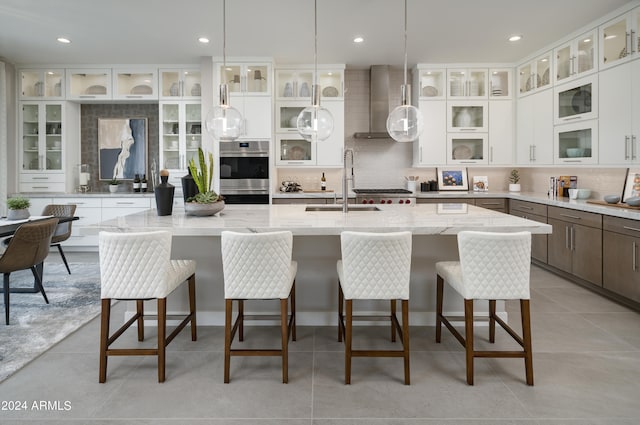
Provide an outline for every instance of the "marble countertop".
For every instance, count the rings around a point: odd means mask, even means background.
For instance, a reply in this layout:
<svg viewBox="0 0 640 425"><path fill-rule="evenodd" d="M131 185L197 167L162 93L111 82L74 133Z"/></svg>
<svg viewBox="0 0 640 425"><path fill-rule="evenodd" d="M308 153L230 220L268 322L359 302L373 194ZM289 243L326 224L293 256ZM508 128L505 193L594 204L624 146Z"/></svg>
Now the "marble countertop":
<svg viewBox="0 0 640 425"><path fill-rule="evenodd" d="M352 206L346 215L341 211L305 211L306 205L228 205L221 213L211 217L193 217L177 211L171 216L157 216L155 209L121 217L90 226L93 231L134 231L169 230L176 236L218 236L223 230L259 232L282 230L290 230L297 236L339 235L343 230L366 231L397 231L410 230L415 235L453 235L463 230L476 230L502 232L527 231L539 234L549 234L553 228L549 225L466 204L424 204L411 206L391 205L379 205L379 211L359 211L357 206Z"/></svg>

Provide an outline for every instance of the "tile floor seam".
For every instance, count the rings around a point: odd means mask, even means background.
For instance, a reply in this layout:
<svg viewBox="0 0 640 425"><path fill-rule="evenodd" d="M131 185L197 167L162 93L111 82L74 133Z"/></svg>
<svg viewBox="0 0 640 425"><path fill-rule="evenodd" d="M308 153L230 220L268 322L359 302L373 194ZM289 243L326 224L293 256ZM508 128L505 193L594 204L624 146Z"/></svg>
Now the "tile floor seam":
<svg viewBox="0 0 640 425"><path fill-rule="evenodd" d="M631 350L636 351L640 351L640 349L635 347L619 336L602 327L598 322L591 320L584 315L603 314L612 315L621 314L629 314L626 312L606 313L583 313L579 314L581 318L594 326L604 332L608 335L630 347Z"/></svg>

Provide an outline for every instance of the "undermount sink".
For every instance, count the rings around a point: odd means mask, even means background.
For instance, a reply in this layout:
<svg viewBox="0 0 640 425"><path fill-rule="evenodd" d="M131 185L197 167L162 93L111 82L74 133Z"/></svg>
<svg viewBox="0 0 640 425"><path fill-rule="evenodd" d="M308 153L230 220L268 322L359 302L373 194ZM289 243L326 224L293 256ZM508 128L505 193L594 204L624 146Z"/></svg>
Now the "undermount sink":
<svg viewBox="0 0 640 425"><path fill-rule="evenodd" d="M344 208L341 206L307 206L305 210L307 212L329 211L332 212L341 212ZM374 206L370 206L350 205L348 208L349 211L381 211L378 207Z"/></svg>

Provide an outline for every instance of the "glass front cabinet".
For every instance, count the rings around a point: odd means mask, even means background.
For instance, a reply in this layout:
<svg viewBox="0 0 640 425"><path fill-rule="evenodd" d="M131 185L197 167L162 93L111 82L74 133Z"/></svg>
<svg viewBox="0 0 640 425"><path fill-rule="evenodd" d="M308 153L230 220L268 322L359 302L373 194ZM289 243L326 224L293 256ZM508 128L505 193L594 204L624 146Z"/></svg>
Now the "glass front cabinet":
<svg viewBox="0 0 640 425"><path fill-rule="evenodd" d="M448 123L447 128L448 132L488 132L488 102L484 101L465 101L463 102L447 102L448 108L447 119Z"/></svg>
<svg viewBox="0 0 640 425"><path fill-rule="evenodd" d="M499 69L489 69L489 98L494 100L505 99L512 99L512 70L507 68L503 68Z"/></svg>
<svg viewBox="0 0 640 425"><path fill-rule="evenodd" d="M175 172L186 173L189 161L198 158L198 148L202 147L201 103L196 101L183 101L179 102L160 102L160 167Z"/></svg>
<svg viewBox="0 0 640 425"><path fill-rule="evenodd" d="M310 102L311 96L311 89L314 82L314 68L301 68L292 69L280 69L276 70L275 93L276 100L298 100ZM321 99L330 100L344 100L344 65L338 65L334 66L326 65L318 68L317 83L320 87L320 93Z"/></svg>
<svg viewBox="0 0 640 425"><path fill-rule="evenodd" d="M488 80L488 69L447 69L448 87L448 98L487 98Z"/></svg>
<svg viewBox="0 0 640 425"><path fill-rule="evenodd" d="M259 95L270 95L271 67L271 63L227 63L226 65L221 63L219 66L219 80L221 84L227 84L230 95L240 94Z"/></svg>
<svg viewBox="0 0 640 425"><path fill-rule="evenodd" d="M598 78L592 76L554 87L554 120L555 124L561 124L574 121L594 119L598 117Z"/></svg>
<svg viewBox="0 0 640 425"><path fill-rule="evenodd" d="M599 57L600 69L607 68L640 57L639 46L640 48L640 6L627 13L609 21L599 27L599 37L601 45Z"/></svg>
<svg viewBox="0 0 640 425"><path fill-rule="evenodd" d="M39 173L45 171L53 171L62 172L64 168L63 124L64 122L62 102L51 103L47 102L24 102L20 111L21 131L21 141L22 171Z"/></svg>
<svg viewBox="0 0 640 425"><path fill-rule="evenodd" d="M145 70L115 69L113 72L113 98L130 100L141 99L158 99L157 80L157 70Z"/></svg>
<svg viewBox="0 0 640 425"><path fill-rule="evenodd" d="M309 165L315 165L316 160L315 149L315 145L310 141L306 140L297 134L286 135L278 134L276 137L276 165L292 166Z"/></svg>
<svg viewBox="0 0 640 425"><path fill-rule="evenodd" d="M594 30L584 34L577 38L559 47L554 50L556 75L556 83L560 83L597 71L596 63L597 43L597 30Z"/></svg>
<svg viewBox="0 0 640 425"><path fill-rule="evenodd" d="M23 69L19 71L20 79L20 98L23 100L46 100L64 99L65 93L64 87L65 83L65 76L64 69Z"/></svg>
<svg viewBox="0 0 640 425"><path fill-rule="evenodd" d="M201 73L199 69L195 68L187 69L159 69L159 97L162 99L174 99L197 100L201 98Z"/></svg>
<svg viewBox="0 0 640 425"><path fill-rule="evenodd" d="M66 73L66 85L68 89L67 95L67 99L76 100L94 100L111 99L112 95L112 78L111 69L68 69Z"/></svg>
<svg viewBox="0 0 640 425"><path fill-rule="evenodd" d="M414 86L417 91L417 95L413 95L416 100L441 100L446 99L446 91L447 87L446 78L446 73L445 69L433 69L417 67L414 71Z"/></svg>
<svg viewBox="0 0 640 425"><path fill-rule="evenodd" d="M556 154L555 163L570 164L594 164L598 162L597 151L598 153L598 120L587 121L555 126L554 149Z"/></svg>
<svg viewBox="0 0 640 425"><path fill-rule="evenodd" d="M552 52L548 52L530 61L523 64L518 67L518 91L520 96L535 92L541 90L546 89L551 87L552 79L552 73L551 69L552 65Z"/></svg>
<svg viewBox="0 0 640 425"><path fill-rule="evenodd" d="M447 138L447 164L488 164L488 134L484 133L472 134L448 133Z"/></svg>

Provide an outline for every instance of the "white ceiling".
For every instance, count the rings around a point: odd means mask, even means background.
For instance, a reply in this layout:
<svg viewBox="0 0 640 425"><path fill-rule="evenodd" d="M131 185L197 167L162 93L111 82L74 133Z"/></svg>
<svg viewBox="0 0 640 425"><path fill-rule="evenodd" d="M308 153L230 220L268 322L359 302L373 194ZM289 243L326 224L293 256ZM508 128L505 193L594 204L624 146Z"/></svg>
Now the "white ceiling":
<svg viewBox="0 0 640 425"><path fill-rule="evenodd" d="M0 56L15 64L179 64L199 63L201 56L222 56L222 0L0 0ZM492 62L505 63L517 62L629 2L623 0L408 0L408 63ZM345 63L350 67L367 67L373 64L401 65L403 61L403 0L318 0L318 63ZM313 0L227 0L227 57L271 57L278 63L313 63ZM517 43L508 43L505 38L514 33L524 34L524 39ZM63 45L55 41L60 35L72 39L72 44ZM201 45L196 39L204 35L211 39L210 45ZM358 34L366 38L364 43L356 45L351 41Z"/></svg>

